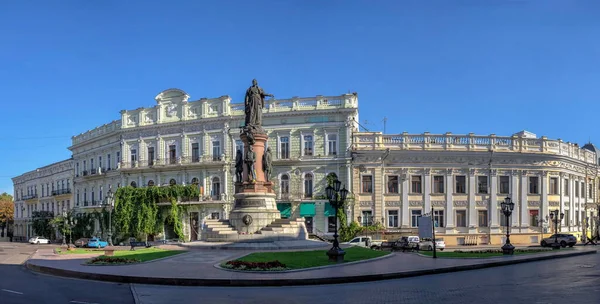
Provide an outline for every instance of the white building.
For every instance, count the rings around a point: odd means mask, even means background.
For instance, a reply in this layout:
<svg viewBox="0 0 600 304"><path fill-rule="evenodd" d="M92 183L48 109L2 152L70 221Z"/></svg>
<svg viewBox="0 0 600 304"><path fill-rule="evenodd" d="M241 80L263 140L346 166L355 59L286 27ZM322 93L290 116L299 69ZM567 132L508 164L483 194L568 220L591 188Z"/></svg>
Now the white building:
<svg viewBox="0 0 600 304"><path fill-rule="evenodd" d="M72 159L68 159L25 173L12 179L14 190L14 234L15 240L25 240L34 235L32 227L31 219L33 211L48 211L52 212L54 216L60 215L63 211L69 211L74 207L73 200L72 187L73 175L73 163Z"/></svg>

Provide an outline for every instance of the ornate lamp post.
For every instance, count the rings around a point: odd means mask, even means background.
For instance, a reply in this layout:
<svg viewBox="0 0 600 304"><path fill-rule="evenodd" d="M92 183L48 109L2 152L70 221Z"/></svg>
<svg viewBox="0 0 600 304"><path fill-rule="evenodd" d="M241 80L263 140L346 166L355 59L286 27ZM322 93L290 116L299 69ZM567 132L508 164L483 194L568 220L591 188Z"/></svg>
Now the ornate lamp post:
<svg viewBox="0 0 600 304"><path fill-rule="evenodd" d="M108 234L107 232L108 240L108 246L113 246L112 237L112 223L111 219L113 206L114 206L114 194L113 194L111 185L109 185L109 189L107 192L104 205L108 207L109 211L108 226Z"/></svg>
<svg viewBox="0 0 600 304"><path fill-rule="evenodd" d="M333 247L326 253L328 256L330 261L343 262L345 253L346 252L339 247L338 234L338 209L343 207L348 193L344 186L344 188L340 190L341 185L340 181L336 179L333 183L333 187L331 186L326 186L326 194L328 199L330 203L335 209L335 214L336 222L334 234L334 238Z"/></svg>
<svg viewBox="0 0 600 304"><path fill-rule="evenodd" d="M559 214L559 210L555 210L550 212L550 220L554 222L555 226L555 239L553 244L551 245L552 249L560 249L560 244L558 241L558 223L564 219L564 213Z"/></svg>
<svg viewBox="0 0 600 304"><path fill-rule="evenodd" d="M72 238L72 230L77 224L77 219L72 216L71 214L67 214L66 211L63 211L64 224L66 228L67 226L69 230L69 243L67 243L67 248L69 249L73 243Z"/></svg>
<svg viewBox="0 0 600 304"><path fill-rule="evenodd" d="M505 244L501 247L504 255L512 255L514 252L514 247L510 242L510 217L514 208L514 204L511 199L510 197L506 197L502 203L501 204L501 208L503 213L506 217L506 240Z"/></svg>

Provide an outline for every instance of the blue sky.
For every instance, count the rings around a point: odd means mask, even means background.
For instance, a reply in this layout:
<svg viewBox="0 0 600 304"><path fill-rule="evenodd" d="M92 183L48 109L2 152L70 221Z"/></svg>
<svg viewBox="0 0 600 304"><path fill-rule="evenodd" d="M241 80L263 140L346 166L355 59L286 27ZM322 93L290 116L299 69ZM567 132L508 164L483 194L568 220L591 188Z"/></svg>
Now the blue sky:
<svg viewBox="0 0 600 304"><path fill-rule="evenodd" d="M329 95L359 92L360 122L372 131L383 131L383 117L388 117L387 133L443 132L509 135L523 129L545 136L583 144L590 140L600 145L600 131L595 120L599 109L600 81L600 1L478 1L283 1L110 1L3 1L0 5L0 82L3 118L0 123L0 191L12 191L11 177L71 156L68 148L71 136L119 118L119 110L155 105L154 96L164 89L175 87L185 90L194 99L229 95L239 102L252 78L257 78L264 88L278 97Z"/></svg>

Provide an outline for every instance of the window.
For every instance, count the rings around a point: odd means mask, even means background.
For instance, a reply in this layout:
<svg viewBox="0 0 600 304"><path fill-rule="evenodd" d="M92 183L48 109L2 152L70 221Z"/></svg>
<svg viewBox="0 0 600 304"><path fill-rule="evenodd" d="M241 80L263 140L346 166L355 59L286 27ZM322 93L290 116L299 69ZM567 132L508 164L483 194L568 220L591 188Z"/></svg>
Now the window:
<svg viewBox="0 0 600 304"><path fill-rule="evenodd" d="M101 202L103 199L103 186L100 186L99 198Z"/></svg>
<svg viewBox="0 0 600 304"><path fill-rule="evenodd" d="M398 176L394 175L390 175L392 176L387 176L388 182L387 180L388 189L388 193L399 193Z"/></svg>
<svg viewBox="0 0 600 304"><path fill-rule="evenodd" d="M177 184L175 179L170 179L169 184L169 185L173 186L171 185L176 185Z"/></svg>
<svg viewBox="0 0 600 304"><path fill-rule="evenodd" d="M570 226L569 210L567 209L565 209L564 212L564 220L565 226Z"/></svg>
<svg viewBox="0 0 600 304"><path fill-rule="evenodd" d="M280 159L289 159L289 137L280 137L280 149L279 153Z"/></svg>
<svg viewBox="0 0 600 304"><path fill-rule="evenodd" d="M488 177L486 176L477 176L478 188L478 193L481 194L487 194L488 192Z"/></svg>
<svg viewBox="0 0 600 304"><path fill-rule="evenodd" d="M411 227L418 227L418 219L421 215L421 210L411 210Z"/></svg>
<svg viewBox="0 0 600 304"><path fill-rule="evenodd" d="M67 190L71 189L70 188L70 179L67 179Z"/></svg>
<svg viewBox="0 0 600 304"><path fill-rule="evenodd" d="M192 162L199 162L200 158L199 149L199 144L197 143L192 143Z"/></svg>
<svg viewBox="0 0 600 304"><path fill-rule="evenodd" d="M434 227L444 227L444 210L434 210L433 213Z"/></svg>
<svg viewBox="0 0 600 304"><path fill-rule="evenodd" d="M327 134L327 146L328 148L327 155L332 156L337 155L337 134Z"/></svg>
<svg viewBox="0 0 600 304"><path fill-rule="evenodd" d="M529 210L530 224L530 226L534 227L538 227L539 225L539 210Z"/></svg>
<svg viewBox="0 0 600 304"><path fill-rule="evenodd" d="M136 188L137 188L137 183L134 181L133 180L130 184L131 187Z"/></svg>
<svg viewBox="0 0 600 304"><path fill-rule="evenodd" d="M478 213L478 226L481 227L487 227L488 225L488 211L486 210L479 210Z"/></svg>
<svg viewBox="0 0 600 304"><path fill-rule="evenodd" d="M581 197L584 198L585 198L585 184L583 181L580 183L581 187Z"/></svg>
<svg viewBox="0 0 600 304"><path fill-rule="evenodd" d="M79 206L80 202L80 192L81 191L77 190L76 201L77 206Z"/></svg>
<svg viewBox="0 0 600 304"><path fill-rule="evenodd" d="M94 163L94 159L92 159L94 158L90 159L90 169L93 173L94 168L95 170Z"/></svg>
<svg viewBox="0 0 600 304"><path fill-rule="evenodd" d="M154 165L155 156L155 152L154 147L148 147L148 165L150 166Z"/></svg>
<svg viewBox="0 0 600 304"><path fill-rule="evenodd" d="M80 172L79 167L79 162L77 162L76 165L76 176L79 176Z"/></svg>
<svg viewBox="0 0 600 304"><path fill-rule="evenodd" d="M362 193L372 193L373 180L371 175L363 175L362 178Z"/></svg>
<svg viewBox="0 0 600 304"><path fill-rule="evenodd" d="M465 194L466 192L466 176L456 176L455 179L456 186L455 189L455 193L460 194Z"/></svg>
<svg viewBox="0 0 600 304"><path fill-rule="evenodd" d="M434 176L433 179L433 193L444 193L444 176Z"/></svg>
<svg viewBox="0 0 600 304"><path fill-rule="evenodd" d="M95 205L96 201L95 203L95 192L93 187L92 186L91 195L91 201L92 205Z"/></svg>
<svg viewBox="0 0 600 304"><path fill-rule="evenodd" d="M579 182L577 181L574 182L575 193L575 197L579 197Z"/></svg>
<svg viewBox="0 0 600 304"><path fill-rule="evenodd" d="M536 176L530 176L529 179L529 194L539 194L539 178Z"/></svg>
<svg viewBox="0 0 600 304"><path fill-rule="evenodd" d="M102 168L103 166L102 160L102 156L99 156L98 160L98 164L99 168Z"/></svg>
<svg viewBox="0 0 600 304"><path fill-rule="evenodd" d="M466 227L466 210L456 210L456 227Z"/></svg>
<svg viewBox="0 0 600 304"><path fill-rule="evenodd" d="M304 143L303 151L303 155L306 156L313 156L313 136L311 135L304 135L303 138L303 145Z"/></svg>
<svg viewBox="0 0 600 304"><path fill-rule="evenodd" d="M398 227L398 218L399 220L398 210L388 210L388 227Z"/></svg>
<svg viewBox="0 0 600 304"><path fill-rule="evenodd" d="M116 152L117 163L120 163L121 161L121 154L119 150L118 152Z"/></svg>
<svg viewBox="0 0 600 304"><path fill-rule="evenodd" d="M285 174L281 176L281 194L289 194L289 176L286 174Z"/></svg>
<svg viewBox="0 0 600 304"><path fill-rule="evenodd" d="M168 153L169 163L171 164L175 164L176 162L176 146L174 145L169 145L168 148Z"/></svg>
<svg viewBox="0 0 600 304"><path fill-rule="evenodd" d="M313 175L309 173L308 173L306 174L305 175L304 186L304 190L305 198L312 198L313 194Z"/></svg>
<svg viewBox="0 0 600 304"><path fill-rule="evenodd" d="M335 231L336 225L337 225L336 221L336 217L334 216L329 216L328 219L328 232L330 233L334 233Z"/></svg>
<svg viewBox="0 0 600 304"><path fill-rule="evenodd" d="M107 157L107 170L111 170L111 154L108 154Z"/></svg>
<svg viewBox="0 0 600 304"><path fill-rule="evenodd" d="M135 149L133 149L129 152L131 152L131 161L133 165L137 160L137 150Z"/></svg>
<svg viewBox="0 0 600 304"><path fill-rule="evenodd" d="M220 142L217 140L213 141L212 142L212 155L213 161L220 161L221 159L221 157Z"/></svg>
<svg viewBox="0 0 600 304"><path fill-rule="evenodd" d="M421 186L421 176L416 175L411 177L411 193L422 193Z"/></svg>
<svg viewBox="0 0 600 304"><path fill-rule="evenodd" d="M214 177L212 180L212 190L211 195L213 200L220 200L221 187L220 186L220 180L218 177Z"/></svg>
<svg viewBox="0 0 600 304"><path fill-rule="evenodd" d="M371 226L373 223L372 219L373 221L372 211L370 210L363 210L362 212L361 225L364 226Z"/></svg>
<svg viewBox="0 0 600 304"><path fill-rule="evenodd" d="M588 184L588 198L592 198L593 197L593 193L592 192L593 188L592 184Z"/></svg>
<svg viewBox="0 0 600 304"><path fill-rule="evenodd" d="M87 175L87 166L86 168L87 163L85 159L83 162L83 171L84 169L83 174L84 176Z"/></svg>
<svg viewBox="0 0 600 304"><path fill-rule="evenodd" d="M550 178L549 183L549 194L554 195L558 194L558 178Z"/></svg>
<svg viewBox="0 0 600 304"><path fill-rule="evenodd" d="M193 179L192 177L191 184L194 185L198 185L199 183L199 179L195 177Z"/></svg>
<svg viewBox="0 0 600 304"><path fill-rule="evenodd" d="M509 176L500 176L499 179L499 193L502 194L509 194L510 192L510 180Z"/></svg>
<svg viewBox="0 0 600 304"><path fill-rule="evenodd" d="M153 180L149 180L147 185L149 186L147 187L151 187L155 185L155 184Z"/></svg>

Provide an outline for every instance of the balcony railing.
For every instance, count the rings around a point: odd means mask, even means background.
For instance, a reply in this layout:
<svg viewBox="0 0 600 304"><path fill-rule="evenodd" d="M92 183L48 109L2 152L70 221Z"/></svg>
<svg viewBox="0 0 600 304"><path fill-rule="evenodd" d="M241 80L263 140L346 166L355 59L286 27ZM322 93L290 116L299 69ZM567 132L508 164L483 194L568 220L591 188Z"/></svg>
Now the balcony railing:
<svg viewBox="0 0 600 304"><path fill-rule="evenodd" d="M52 196L67 194L70 194L71 193L71 189L61 189L59 190L52 190Z"/></svg>
<svg viewBox="0 0 600 304"><path fill-rule="evenodd" d="M23 195L22 197L22 200L27 200L34 199L38 197L37 194L31 194L27 195Z"/></svg>
<svg viewBox="0 0 600 304"><path fill-rule="evenodd" d="M544 136L540 138L530 138L514 135L509 137L505 137L493 135L483 136L471 133L467 135L456 135L451 133L441 134L432 134L428 133L418 134L410 134L406 133L390 135L379 132L361 132L353 135L353 150L383 150L387 149L396 150L430 150L437 151L441 150L456 151L487 151L510 152L533 153L546 153L562 155L593 164L598 163L594 152L581 148L577 145L559 140L552 140Z"/></svg>
<svg viewBox="0 0 600 304"><path fill-rule="evenodd" d="M172 158L149 160L143 160L138 162L132 163L124 162L120 164L120 168L124 169L139 168L144 168L152 166L174 166L190 164L203 164L216 163L224 161L223 155L217 156L207 155L199 157L189 156L176 158Z"/></svg>

